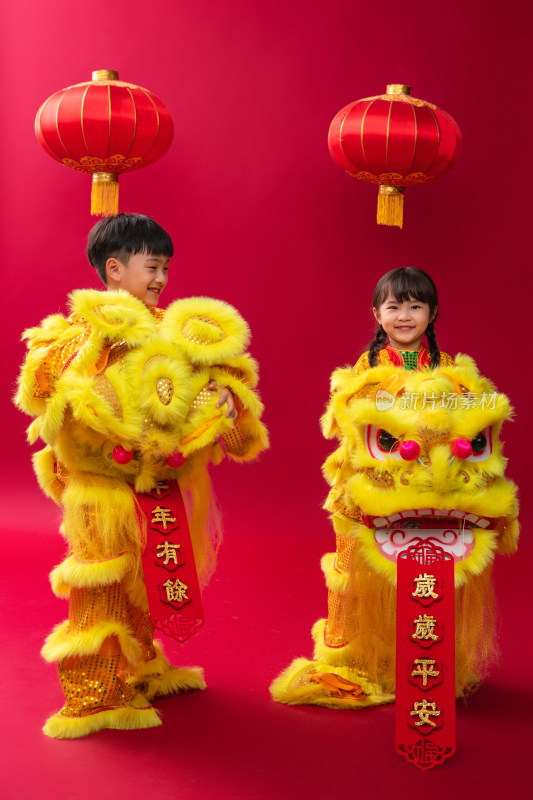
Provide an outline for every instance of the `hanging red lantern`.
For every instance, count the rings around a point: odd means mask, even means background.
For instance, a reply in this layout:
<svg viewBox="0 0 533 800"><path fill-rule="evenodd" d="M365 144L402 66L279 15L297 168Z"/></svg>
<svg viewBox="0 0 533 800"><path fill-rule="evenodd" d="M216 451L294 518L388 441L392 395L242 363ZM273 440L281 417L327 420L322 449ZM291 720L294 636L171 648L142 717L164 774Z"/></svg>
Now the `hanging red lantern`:
<svg viewBox="0 0 533 800"><path fill-rule="evenodd" d="M75 170L92 174L91 215L111 216L118 213L118 176L122 173L138 169L156 161L168 150L173 138L173 126L171 118L163 103L147 89L118 80L118 72L110 70L93 71L91 81L71 86L57 92L47 99L38 111L35 122L36 137L47 153L61 163Z"/></svg>
<svg viewBox="0 0 533 800"><path fill-rule="evenodd" d="M386 94L355 101L338 112L331 123L328 139L329 150L336 163L356 178L379 185L377 224L403 226L403 192L406 187L430 181L448 171L456 161L462 151L462 137L459 127L451 116L431 103L411 97L409 86L395 84L387 86Z"/></svg>

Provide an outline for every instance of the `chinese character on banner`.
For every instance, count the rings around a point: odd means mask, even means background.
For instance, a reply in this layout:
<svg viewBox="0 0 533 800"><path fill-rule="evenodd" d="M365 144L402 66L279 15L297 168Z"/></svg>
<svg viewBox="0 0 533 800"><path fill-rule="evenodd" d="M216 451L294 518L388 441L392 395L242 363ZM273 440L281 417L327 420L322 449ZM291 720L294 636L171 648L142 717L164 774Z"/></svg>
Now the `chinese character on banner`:
<svg viewBox="0 0 533 800"><path fill-rule="evenodd" d="M455 752L455 672L454 565L453 558L441 548L426 540L410 547L397 558L397 629L396 652L396 750L410 763L424 770L430 769L443 762Z"/></svg>
<svg viewBox="0 0 533 800"><path fill-rule="evenodd" d="M164 532L175 523L177 522L176 517L172 516L172 512L170 508L162 507L158 505L152 511L151 523L154 525L162 525Z"/></svg>
<svg viewBox="0 0 533 800"><path fill-rule="evenodd" d="M175 571L177 568L185 563L180 544L165 540L164 542L161 542L152 547L152 551L154 555L154 562L155 564L164 568L168 571Z"/></svg>
<svg viewBox="0 0 533 800"><path fill-rule="evenodd" d="M410 635L413 640L417 640L419 644L425 647L430 647L433 643L438 641L441 637L437 631L439 631L441 626L438 620L434 616L425 614L417 616L419 617L411 621L411 627L415 627L415 631Z"/></svg>
<svg viewBox="0 0 533 800"><path fill-rule="evenodd" d="M433 686L442 681L443 670L441 662L431 658L417 658L412 661L412 670L410 673L410 681L424 691L430 690Z"/></svg>
<svg viewBox="0 0 533 800"><path fill-rule="evenodd" d="M189 587L178 579L174 581L168 579L162 587L160 587L163 595L162 600L180 609L184 603L190 602L190 598L187 594Z"/></svg>
<svg viewBox="0 0 533 800"><path fill-rule="evenodd" d="M412 593L412 597L413 597L423 600L427 600L430 602L439 598L439 594L436 590L436 579L434 575L426 573L424 573L413 579L413 582L416 587Z"/></svg>

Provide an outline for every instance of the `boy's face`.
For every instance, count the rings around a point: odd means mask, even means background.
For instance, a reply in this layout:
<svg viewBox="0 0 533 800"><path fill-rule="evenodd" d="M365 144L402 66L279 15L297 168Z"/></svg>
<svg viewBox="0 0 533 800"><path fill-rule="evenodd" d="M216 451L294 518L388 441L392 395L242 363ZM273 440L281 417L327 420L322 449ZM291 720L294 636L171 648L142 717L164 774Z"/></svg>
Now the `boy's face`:
<svg viewBox="0 0 533 800"><path fill-rule="evenodd" d="M111 257L106 263L108 289L124 289L141 301L148 307L157 307L160 296L167 283L169 258L165 256L142 252L131 255L126 263Z"/></svg>

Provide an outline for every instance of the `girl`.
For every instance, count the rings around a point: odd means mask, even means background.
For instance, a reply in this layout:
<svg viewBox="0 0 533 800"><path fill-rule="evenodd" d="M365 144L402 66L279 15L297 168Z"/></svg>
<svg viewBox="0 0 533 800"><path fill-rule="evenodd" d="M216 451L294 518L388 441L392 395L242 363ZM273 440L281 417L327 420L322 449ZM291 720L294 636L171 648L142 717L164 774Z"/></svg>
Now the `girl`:
<svg viewBox="0 0 533 800"><path fill-rule="evenodd" d="M391 364L407 370L420 370L426 367L446 366L454 364L453 360L448 354L440 352L437 342L434 325L438 315L438 300L436 287L430 276L422 270L414 267L401 267L388 272L379 281L373 295L372 311L379 326L367 352L363 353L354 367L354 374L378 365ZM427 346L422 341L425 333Z"/></svg>
<svg viewBox="0 0 533 800"><path fill-rule="evenodd" d="M479 372L470 357L458 355L457 362L438 348L434 326L439 311L436 287L427 273L409 266L386 273L377 284L372 309L379 327L372 343L353 368L338 368L332 375L330 400L321 421L324 436L339 442L322 467L324 475L331 488L324 506L330 514L336 536L336 552L326 553L321 562L328 591L328 616L313 625L314 658L296 658L270 686L274 699L287 704L305 703L342 708L354 708L391 702L395 700L396 584L396 559L409 548L427 539L435 541L455 560L456 610L456 691L458 696L472 689L495 658L494 611L490 569L495 552L514 552L518 533L515 486L504 477L505 464L498 435L502 422L511 415L509 404ZM494 400L490 410L486 404L474 405L475 398L487 397L492 391ZM394 398L392 405L380 403L380 395Z"/></svg>

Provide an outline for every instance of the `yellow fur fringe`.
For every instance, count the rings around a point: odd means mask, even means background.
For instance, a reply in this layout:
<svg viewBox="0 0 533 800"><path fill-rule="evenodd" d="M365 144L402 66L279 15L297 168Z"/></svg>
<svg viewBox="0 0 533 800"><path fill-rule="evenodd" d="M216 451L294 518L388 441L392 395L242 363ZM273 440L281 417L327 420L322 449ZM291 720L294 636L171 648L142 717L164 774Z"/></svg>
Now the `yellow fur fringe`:
<svg viewBox="0 0 533 800"><path fill-rule="evenodd" d="M116 622L101 622L86 630L81 631L69 632L69 623L68 619L55 627L46 639L41 652L42 657L49 662L57 661L69 657L95 654L99 652L105 640L109 637L116 636L123 656L133 668L141 661L143 653L141 646L126 626Z"/></svg>
<svg viewBox="0 0 533 800"><path fill-rule="evenodd" d="M81 717L68 717L58 714L49 718L42 729L44 734L52 738L61 739L72 739L84 737L104 729L140 729L160 726L162 723L156 710L142 696L138 695L133 700L130 706L126 707L100 711Z"/></svg>

